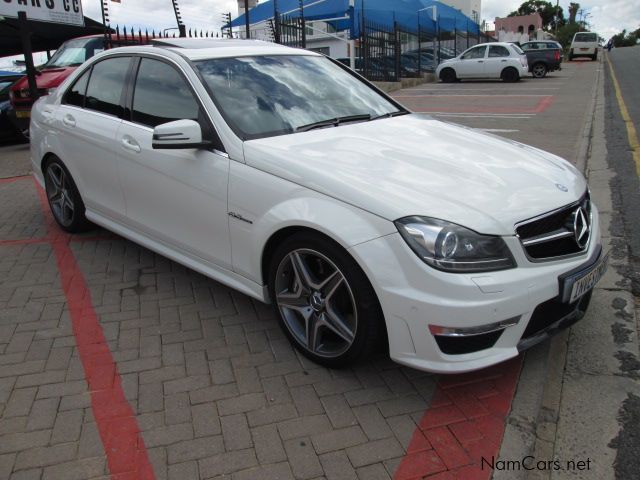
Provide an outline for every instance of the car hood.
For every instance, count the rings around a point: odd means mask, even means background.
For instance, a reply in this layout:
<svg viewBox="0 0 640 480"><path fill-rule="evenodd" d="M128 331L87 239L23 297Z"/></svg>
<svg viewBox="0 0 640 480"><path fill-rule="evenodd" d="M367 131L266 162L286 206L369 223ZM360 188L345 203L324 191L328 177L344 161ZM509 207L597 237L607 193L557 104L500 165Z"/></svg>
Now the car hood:
<svg viewBox="0 0 640 480"><path fill-rule="evenodd" d="M484 234L513 235L517 223L579 200L586 190L586 180L572 165L558 157L534 148L479 131L439 121L427 116L412 114L398 117L244 142L245 160L251 166L353 205L392 221L410 215L431 216L462 225Z"/></svg>
<svg viewBox="0 0 640 480"><path fill-rule="evenodd" d="M37 87L42 89L55 88L59 86L77 67L68 67L64 68L42 69L37 76L36 74L36 81ZM25 76L19 80L12 86L12 90L17 90L28 89L28 78Z"/></svg>

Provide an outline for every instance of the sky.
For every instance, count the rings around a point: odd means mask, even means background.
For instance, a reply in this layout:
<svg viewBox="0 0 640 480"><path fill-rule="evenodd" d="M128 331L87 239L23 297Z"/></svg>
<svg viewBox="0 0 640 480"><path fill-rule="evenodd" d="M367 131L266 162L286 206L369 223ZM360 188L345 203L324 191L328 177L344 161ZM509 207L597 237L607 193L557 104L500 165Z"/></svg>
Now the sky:
<svg viewBox="0 0 640 480"><path fill-rule="evenodd" d="M590 26L590 30L597 32L602 37L607 39L625 29L630 32L640 28L640 0L573 0L579 3L585 14L589 14L586 19ZM505 17L512 11L516 10L523 1L515 0L482 0L482 18L492 22L497 17ZM568 11L569 1L560 1L560 5L563 9L566 18L568 18ZM553 4L557 0L550 0Z"/></svg>
<svg viewBox="0 0 640 480"><path fill-rule="evenodd" d="M591 29L606 39L619 32L624 28L631 31L640 27L640 0L578 0L587 17ZM159 29L171 28L176 26L171 0L121 0L121 4L110 2L109 6L112 26L116 24ZM234 18L237 13L237 0L178 0L183 20L187 27L219 32L223 13L230 12ZM507 15L521 4L523 0L482 0L482 19L492 23L495 18ZM100 0L82 0L84 15L101 21ZM560 3L567 17L569 1L561 0ZM9 63L9 59L0 59L0 67ZM37 64L45 58L41 56L35 59Z"/></svg>

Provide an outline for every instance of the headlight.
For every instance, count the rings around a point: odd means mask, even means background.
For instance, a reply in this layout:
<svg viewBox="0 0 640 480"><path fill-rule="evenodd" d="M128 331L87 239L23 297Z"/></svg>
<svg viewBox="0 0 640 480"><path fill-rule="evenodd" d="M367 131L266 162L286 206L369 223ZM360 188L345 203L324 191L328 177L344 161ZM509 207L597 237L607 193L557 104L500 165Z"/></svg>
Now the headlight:
<svg viewBox="0 0 640 480"><path fill-rule="evenodd" d="M482 235L461 226L441 220L425 217L413 216L398 220L394 223L402 236L415 253L427 264L439 270L456 273L484 272L508 269L517 266L507 246L501 237Z"/></svg>

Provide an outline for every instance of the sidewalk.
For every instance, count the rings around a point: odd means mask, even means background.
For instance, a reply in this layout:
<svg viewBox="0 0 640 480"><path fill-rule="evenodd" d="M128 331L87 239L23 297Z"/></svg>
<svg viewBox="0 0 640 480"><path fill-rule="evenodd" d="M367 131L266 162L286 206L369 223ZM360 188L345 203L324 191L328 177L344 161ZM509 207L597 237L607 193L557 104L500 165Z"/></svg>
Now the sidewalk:
<svg viewBox="0 0 640 480"><path fill-rule="evenodd" d="M596 94L594 121L589 132L590 140L586 155L585 171L589 181L593 200L600 209L604 249L611 252L609 271L595 289L590 309L584 319L552 341L546 361L547 373L539 409L533 431L521 428L515 430L535 435L534 449L521 448L511 449L503 442L501 457L505 461L521 459L512 454L533 455L529 460L530 471L496 471L494 478L521 478L529 480L592 479L616 479L616 471L625 472L621 478L638 478L637 437L640 387L640 369L638 341L638 312L629 279L624 276L630 264L626 241L616 224L619 209L611 185L616 173L607 162L607 143L605 135L605 78L601 75ZM519 394L515 394L514 411L518 409ZM509 439L509 425L504 440ZM517 417L512 411L511 422ZM627 464L635 459L636 466Z"/></svg>

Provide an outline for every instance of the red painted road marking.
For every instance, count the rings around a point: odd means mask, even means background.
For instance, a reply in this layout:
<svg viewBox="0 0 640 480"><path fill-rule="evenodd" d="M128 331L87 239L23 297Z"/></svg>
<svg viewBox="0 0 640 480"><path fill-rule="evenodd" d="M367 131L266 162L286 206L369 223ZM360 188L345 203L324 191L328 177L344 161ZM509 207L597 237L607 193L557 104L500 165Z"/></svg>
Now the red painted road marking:
<svg viewBox="0 0 640 480"><path fill-rule="evenodd" d="M489 462L498 455L505 427L505 423L515 391L521 367L521 357L478 372L441 377L431 403L414 432L405 456L395 472L394 480L416 480L426 478L433 480L474 479L489 480L493 471L486 464L482 465L482 458Z"/></svg>
<svg viewBox="0 0 640 480"><path fill-rule="evenodd" d="M14 183L15 182L21 180L28 180L32 178L29 174L25 176L21 176L4 178L0 178L0 184Z"/></svg>
<svg viewBox="0 0 640 480"><path fill-rule="evenodd" d="M91 301L91 295L81 271L69 246L71 236L61 231L55 224L50 212L45 192L34 179L42 210L45 215L48 237L55 255L62 287L66 297L77 347L91 395L93 413L104 448L111 477L115 480L154 480L154 473L133 410L126 400L117 368Z"/></svg>
<svg viewBox="0 0 640 480"><path fill-rule="evenodd" d="M442 106L442 103L434 102L432 96L426 95L425 96L405 97L396 96L395 99L406 98L411 98L412 101L419 100L431 100L434 105L411 110L423 113L457 113L508 114L537 114L542 113L552 105L554 100L554 96L545 96L539 100L535 106L531 107L502 107L493 105L489 106L483 106L461 105L457 107L450 107Z"/></svg>

